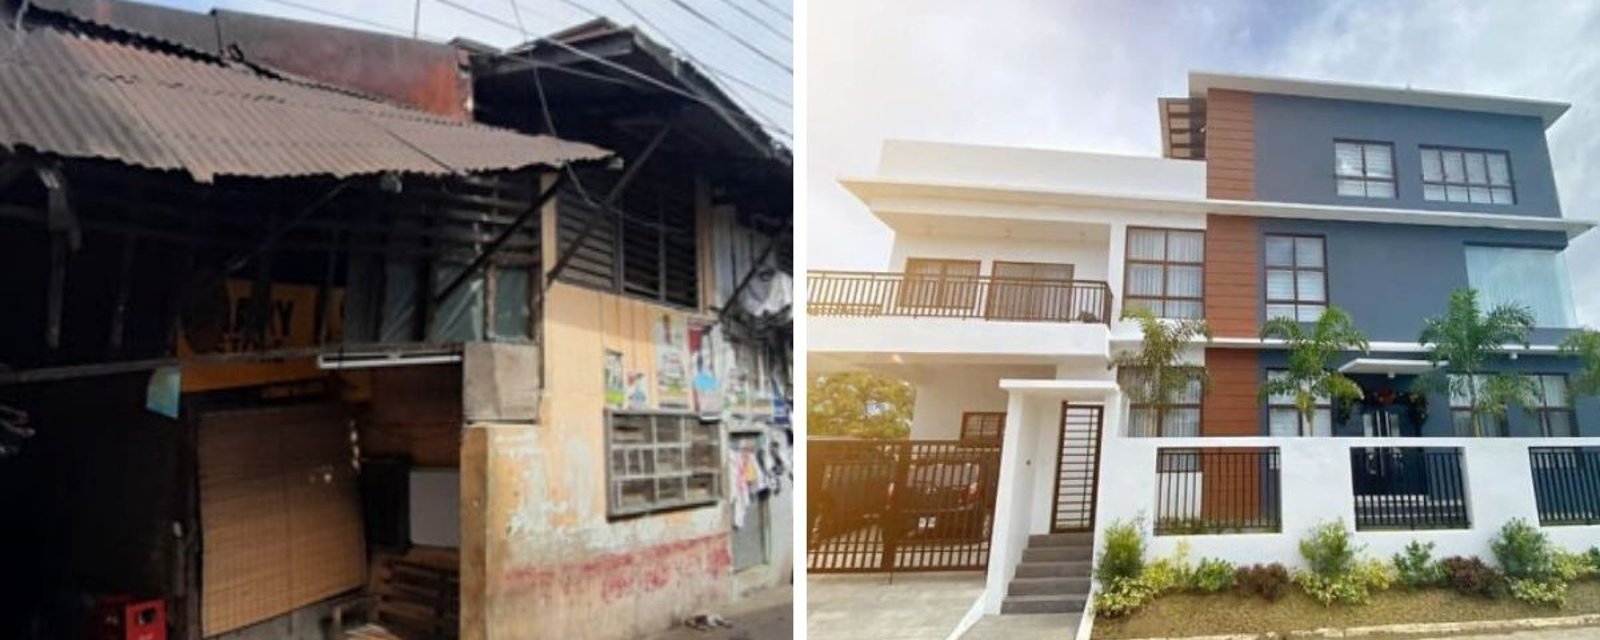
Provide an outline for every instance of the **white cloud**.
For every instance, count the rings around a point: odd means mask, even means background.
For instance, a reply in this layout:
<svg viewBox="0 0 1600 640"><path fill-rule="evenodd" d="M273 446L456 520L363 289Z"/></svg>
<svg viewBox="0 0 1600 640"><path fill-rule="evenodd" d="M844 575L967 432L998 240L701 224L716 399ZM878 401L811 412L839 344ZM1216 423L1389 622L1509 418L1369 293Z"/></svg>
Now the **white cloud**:
<svg viewBox="0 0 1600 640"><path fill-rule="evenodd" d="M1573 109L1547 133L1566 216L1600 219L1600 131L1600 48L1591 44L1600 29L1600 5L1589 2L1335 0L1321 4L1228 2L1090 3L1086 2L988 3L981 12L968 2L930 0L907 12L906 5L845 0L811 0L809 16L808 256L813 267L880 268L886 259L891 235L836 183L839 176L871 173L883 138L906 137L1158 155L1155 97L1182 94L1189 69L1210 69L1555 99L1572 102ZM1600 325L1600 231L1574 242L1568 255L1580 321Z"/></svg>

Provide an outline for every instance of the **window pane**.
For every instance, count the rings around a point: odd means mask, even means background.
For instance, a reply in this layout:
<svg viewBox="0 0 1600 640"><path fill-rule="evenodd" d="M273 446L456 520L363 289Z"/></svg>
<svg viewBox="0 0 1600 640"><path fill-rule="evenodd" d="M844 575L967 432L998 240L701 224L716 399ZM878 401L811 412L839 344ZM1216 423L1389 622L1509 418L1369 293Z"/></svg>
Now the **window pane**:
<svg viewBox="0 0 1600 640"><path fill-rule="evenodd" d="M1333 435L1331 409L1317 409L1314 413L1311 428L1311 435L1317 437L1330 437Z"/></svg>
<svg viewBox="0 0 1600 640"><path fill-rule="evenodd" d="M530 333L528 299L529 295L529 271L525 269L516 269L501 267L495 271L495 333L498 337L513 338L530 338Z"/></svg>
<svg viewBox="0 0 1600 640"><path fill-rule="evenodd" d="M1465 165L1462 152L1457 151L1443 151L1442 156L1446 180L1450 182L1465 182Z"/></svg>
<svg viewBox="0 0 1600 640"><path fill-rule="evenodd" d="M1157 265L1131 264L1128 270L1128 281L1126 285L1127 295L1134 296L1158 296L1162 294L1163 267Z"/></svg>
<svg viewBox="0 0 1600 640"><path fill-rule="evenodd" d="M1372 181L1367 183L1367 196L1373 198L1394 198L1396 194L1393 183Z"/></svg>
<svg viewBox="0 0 1600 640"><path fill-rule="evenodd" d="M1297 320L1300 322L1316 322L1320 317L1325 308L1323 305L1299 305L1297 311Z"/></svg>
<svg viewBox="0 0 1600 640"><path fill-rule="evenodd" d="M1200 412L1197 408L1177 408L1168 410L1166 416L1163 435L1167 437L1199 437Z"/></svg>
<svg viewBox="0 0 1600 640"><path fill-rule="evenodd" d="M1452 421L1456 435L1460 437L1473 437L1475 436L1471 413L1467 411L1452 411Z"/></svg>
<svg viewBox="0 0 1600 640"><path fill-rule="evenodd" d="M1494 185L1510 186L1510 175L1508 162L1506 154L1495 154L1489 154L1486 159L1487 163L1489 182Z"/></svg>
<svg viewBox="0 0 1600 640"><path fill-rule="evenodd" d="M1157 230L1146 230L1134 229L1129 231L1128 244L1128 255L1131 259L1160 261L1166 259L1165 250L1165 232Z"/></svg>
<svg viewBox="0 0 1600 640"><path fill-rule="evenodd" d="M1201 297L1203 284L1203 271L1202 267L1180 266L1168 266L1167 271L1167 289L1166 296L1171 297Z"/></svg>
<svg viewBox="0 0 1600 640"><path fill-rule="evenodd" d="M1165 314L1165 305L1161 300L1143 299L1139 299L1129 298L1125 304L1125 309L1143 308L1149 310L1155 317L1173 317Z"/></svg>
<svg viewBox="0 0 1600 640"><path fill-rule="evenodd" d="M1435 149L1421 149L1423 181L1438 182L1443 180L1444 176L1439 151Z"/></svg>
<svg viewBox="0 0 1600 640"><path fill-rule="evenodd" d="M1326 302L1325 282L1323 272L1317 271L1300 271L1296 273L1297 287L1297 299L1301 301L1314 302Z"/></svg>
<svg viewBox="0 0 1600 640"><path fill-rule="evenodd" d="M1165 311L1159 317L1179 319L1188 318L1200 318L1204 316L1203 305L1200 301L1169 301L1165 303Z"/></svg>
<svg viewBox="0 0 1600 640"><path fill-rule="evenodd" d="M1128 435L1132 437L1153 437L1157 435L1156 430L1156 413L1154 409L1148 408L1134 407L1129 409L1129 428Z"/></svg>
<svg viewBox="0 0 1600 640"><path fill-rule="evenodd" d="M1469 188L1469 200L1474 203L1487 203L1492 202L1488 187L1475 187Z"/></svg>
<svg viewBox="0 0 1600 640"><path fill-rule="evenodd" d="M1269 411L1269 431L1271 436L1278 437L1295 437L1299 435L1299 413L1293 408L1274 408Z"/></svg>
<svg viewBox="0 0 1600 640"><path fill-rule="evenodd" d="M1467 182L1475 184L1486 184L1488 180L1486 167L1483 153L1464 153L1463 157L1466 167Z"/></svg>
<svg viewBox="0 0 1600 640"><path fill-rule="evenodd" d="M1555 250L1518 248L1467 246L1465 252L1470 286L1478 290L1484 308L1488 309L1501 304L1522 304L1532 309L1538 327L1569 328L1575 324L1567 272L1561 252Z"/></svg>
<svg viewBox="0 0 1600 640"><path fill-rule="evenodd" d="M1445 187L1438 185L1424 185L1423 190L1423 195L1425 200L1434 201L1441 201L1446 200Z"/></svg>
<svg viewBox="0 0 1600 640"><path fill-rule="evenodd" d="M1267 275L1266 295L1268 300L1295 300L1295 291L1294 272L1289 270L1268 270Z"/></svg>
<svg viewBox="0 0 1600 640"><path fill-rule="evenodd" d="M1348 196L1366 196L1366 181L1354 179L1339 179L1337 182L1337 194Z"/></svg>
<svg viewBox="0 0 1600 640"><path fill-rule="evenodd" d="M1495 188L1491 190L1492 203L1497 204L1515 204L1511 189L1499 188Z"/></svg>
<svg viewBox="0 0 1600 640"><path fill-rule="evenodd" d="M1293 253L1294 249L1293 238L1280 236L1266 236L1266 265L1271 266L1291 266L1294 259Z"/></svg>
<svg viewBox="0 0 1600 640"><path fill-rule="evenodd" d="M1557 408L1568 408L1566 377L1557 375L1538 376L1544 393L1543 401L1546 407Z"/></svg>
<svg viewBox="0 0 1600 640"><path fill-rule="evenodd" d="M1447 200L1451 202L1465 202L1469 201L1467 188L1462 186L1446 186Z"/></svg>
<svg viewBox="0 0 1600 640"><path fill-rule="evenodd" d="M1354 176L1359 177L1363 175L1362 166L1362 152L1359 144L1339 142L1335 144L1336 150L1336 175L1345 176Z"/></svg>
<svg viewBox="0 0 1600 640"><path fill-rule="evenodd" d="M1168 253L1167 260L1173 262L1184 262L1199 263L1204 261L1204 234L1199 232L1185 232L1173 231L1168 234Z"/></svg>
<svg viewBox="0 0 1600 640"><path fill-rule="evenodd" d="M1296 266L1307 267L1324 267L1323 248L1323 240L1319 238L1294 238Z"/></svg>
<svg viewBox="0 0 1600 640"><path fill-rule="evenodd" d="M1366 167L1366 175L1372 177L1393 178L1392 154L1389 145L1364 145L1364 154Z"/></svg>
<svg viewBox="0 0 1600 640"><path fill-rule="evenodd" d="M1275 393L1269 395L1268 404L1294 404L1294 394L1290 393ZM1270 381L1280 380L1288 377L1288 372L1280 369L1273 369L1267 371L1267 379Z"/></svg>
<svg viewBox="0 0 1600 640"><path fill-rule="evenodd" d="M1296 314L1294 305L1286 305L1276 304L1267 306L1266 310L1268 318L1284 317L1295 318Z"/></svg>

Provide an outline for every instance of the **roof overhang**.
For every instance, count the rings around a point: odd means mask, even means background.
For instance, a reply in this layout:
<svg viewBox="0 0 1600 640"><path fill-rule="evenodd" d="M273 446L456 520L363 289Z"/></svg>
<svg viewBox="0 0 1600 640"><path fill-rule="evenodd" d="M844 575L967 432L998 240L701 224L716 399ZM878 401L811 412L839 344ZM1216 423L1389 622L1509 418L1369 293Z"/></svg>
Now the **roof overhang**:
<svg viewBox="0 0 1600 640"><path fill-rule="evenodd" d="M1201 71L1190 71L1188 79L1190 96L1205 97L1210 89L1222 89L1259 93L1276 94L1489 113L1539 118L1547 129L1571 107L1564 102L1464 93L1423 90L1388 86Z"/></svg>
<svg viewBox="0 0 1600 640"><path fill-rule="evenodd" d="M1263 201L1249 201L1041 189L1024 187L1005 187L920 180L916 181L870 178L845 178L840 181L845 188L875 211L881 207L894 207L896 200L929 199L965 200L1078 208L1231 215L1240 216L1456 227L1481 227L1516 230L1563 232L1571 239L1596 226L1597 222L1568 218L1475 213L1471 212L1341 206ZM1052 215L1047 211L1038 211L1033 217L1044 219Z"/></svg>
<svg viewBox="0 0 1600 640"><path fill-rule="evenodd" d="M1345 374L1381 374L1390 376L1401 375L1417 375L1425 373L1447 364L1442 362L1436 364L1427 360L1415 359L1376 358L1358 357L1338 367L1338 372Z"/></svg>

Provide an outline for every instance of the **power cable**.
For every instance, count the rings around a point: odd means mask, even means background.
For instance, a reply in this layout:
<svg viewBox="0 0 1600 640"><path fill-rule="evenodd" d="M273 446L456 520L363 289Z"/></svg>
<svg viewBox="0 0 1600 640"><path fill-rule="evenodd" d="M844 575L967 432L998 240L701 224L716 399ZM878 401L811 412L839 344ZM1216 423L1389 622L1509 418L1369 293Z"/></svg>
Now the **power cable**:
<svg viewBox="0 0 1600 640"><path fill-rule="evenodd" d="M758 3L783 17L783 18L792 22L793 18L792 14L784 11L766 0L757 0Z"/></svg>
<svg viewBox="0 0 1600 640"><path fill-rule="evenodd" d="M791 102L746 80L721 71L705 63L693 55L689 50L676 40L665 30L661 28L625 0L614 0L621 6L641 22L655 31L671 46L691 62L706 69L713 75L745 87L789 109L794 109ZM776 126L776 124L768 121L769 125Z"/></svg>
<svg viewBox="0 0 1600 640"><path fill-rule="evenodd" d="M792 75L793 71L791 66L777 59L742 37L732 32L682 0L669 0L674 4L686 11L756 54L763 59L783 69Z"/></svg>
<svg viewBox="0 0 1600 640"><path fill-rule="evenodd" d="M770 32L791 44L793 43L791 36L780 29L767 22L744 7L741 3L734 0L723 0L723 2L747 17L754 22L765 28Z"/></svg>

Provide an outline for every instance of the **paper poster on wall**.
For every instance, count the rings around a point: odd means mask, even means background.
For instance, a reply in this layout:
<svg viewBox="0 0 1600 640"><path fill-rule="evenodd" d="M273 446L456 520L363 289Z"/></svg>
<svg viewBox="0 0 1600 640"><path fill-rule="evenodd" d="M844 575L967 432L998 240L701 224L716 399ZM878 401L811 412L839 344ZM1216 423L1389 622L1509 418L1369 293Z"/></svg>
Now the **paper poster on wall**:
<svg viewBox="0 0 1600 640"><path fill-rule="evenodd" d="M649 395L647 385L647 376L642 372L632 372L627 374L627 381L626 404L629 410L640 410L649 409Z"/></svg>
<svg viewBox="0 0 1600 640"><path fill-rule="evenodd" d="M695 405L699 415L709 417L719 415L723 410L721 391L714 364L715 360L713 345L714 331L711 325L697 325L689 329L689 348L692 355L694 371L693 382Z"/></svg>
<svg viewBox="0 0 1600 640"><path fill-rule="evenodd" d="M691 383L687 364L688 342L686 326L682 319L676 319L670 314L661 314L653 330L657 363L656 380L659 408L670 408L685 409L691 406Z"/></svg>
<svg viewBox="0 0 1600 640"><path fill-rule="evenodd" d="M179 367L172 366L159 368L153 371L147 386L146 409L154 413L175 419L179 416L181 388L181 371Z"/></svg>
<svg viewBox="0 0 1600 640"><path fill-rule="evenodd" d="M623 353L606 349L604 356L604 399L606 407L614 409L624 408L626 401L626 386L623 362Z"/></svg>

